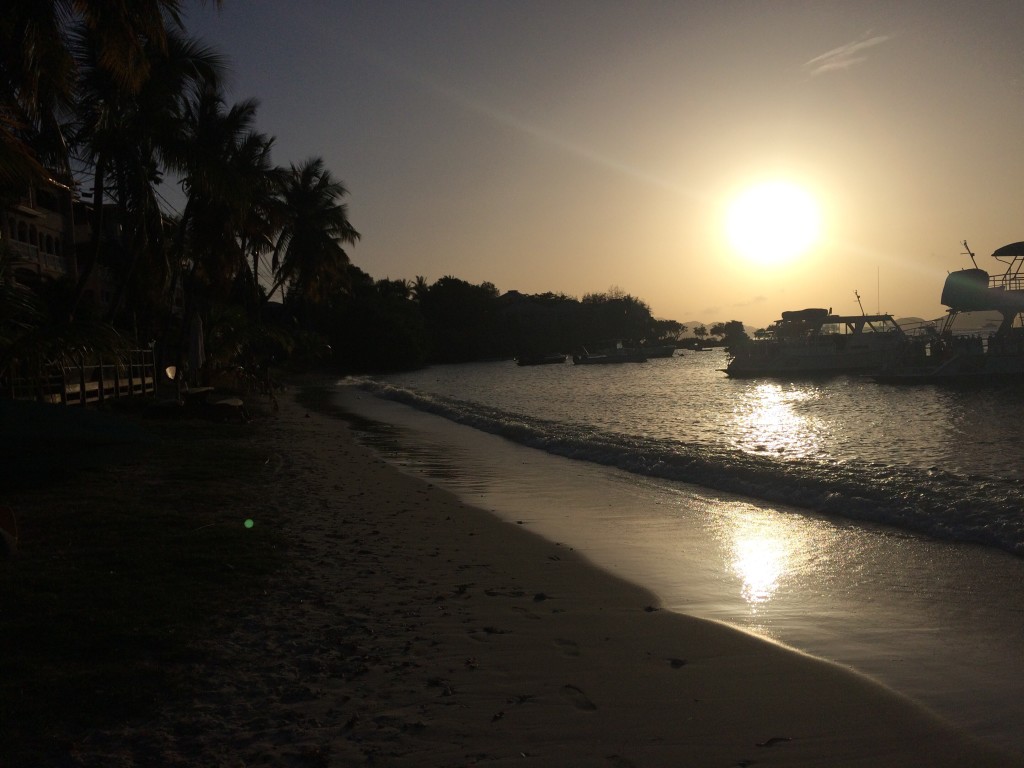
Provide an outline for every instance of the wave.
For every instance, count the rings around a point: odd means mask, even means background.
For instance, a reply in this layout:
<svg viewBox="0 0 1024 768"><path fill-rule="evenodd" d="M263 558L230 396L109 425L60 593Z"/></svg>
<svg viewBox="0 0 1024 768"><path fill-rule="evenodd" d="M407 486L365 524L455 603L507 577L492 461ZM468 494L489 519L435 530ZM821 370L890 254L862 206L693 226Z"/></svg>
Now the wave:
<svg viewBox="0 0 1024 768"><path fill-rule="evenodd" d="M875 462L783 458L719 446L607 432L586 425L542 419L473 402L406 388L371 379L350 379L345 382L366 392L535 449L575 460L613 467L638 475L686 483L863 522L882 524L936 537L997 547L1024 557L1024 482L1015 479L962 475L937 468L926 469Z"/></svg>

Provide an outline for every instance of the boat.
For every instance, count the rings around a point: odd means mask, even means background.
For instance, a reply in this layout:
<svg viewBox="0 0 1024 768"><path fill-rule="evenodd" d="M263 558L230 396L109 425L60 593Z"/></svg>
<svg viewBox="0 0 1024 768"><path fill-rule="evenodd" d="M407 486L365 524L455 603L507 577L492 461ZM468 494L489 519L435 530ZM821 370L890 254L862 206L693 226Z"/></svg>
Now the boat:
<svg viewBox="0 0 1024 768"><path fill-rule="evenodd" d="M578 353L573 355L573 363L578 365L640 363L648 361L648 355L642 348L625 346L620 342L616 342L592 352L584 348Z"/></svg>
<svg viewBox="0 0 1024 768"><path fill-rule="evenodd" d="M974 266L950 273L944 283L940 300L947 309L946 316L929 324L910 337L910 343L905 352L875 375L875 380L884 383L924 383L1013 381L1024 376L1024 242L1011 243L994 251L991 256L1006 267L1001 274L993 275L977 266L975 255L964 240L964 247ZM957 330L972 314L985 313L982 317L996 313L1001 319L994 331L976 329L966 332Z"/></svg>
<svg viewBox="0 0 1024 768"><path fill-rule="evenodd" d="M906 335L890 314L865 314L849 315L832 314L831 309L809 308L783 312L781 317L756 338L730 347L728 364L724 371L730 377L738 378L784 376L806 376L877 372L904 350L907 342Z"/></svg>
<svg viewBox="0 0 1024 768"><path fill-rule="evenodd" d="M566 361L568 355L561 353L544 353L542 354L529 354L517 356L514 361L520 366L534 366L539 365L562 364Z"/></svg>

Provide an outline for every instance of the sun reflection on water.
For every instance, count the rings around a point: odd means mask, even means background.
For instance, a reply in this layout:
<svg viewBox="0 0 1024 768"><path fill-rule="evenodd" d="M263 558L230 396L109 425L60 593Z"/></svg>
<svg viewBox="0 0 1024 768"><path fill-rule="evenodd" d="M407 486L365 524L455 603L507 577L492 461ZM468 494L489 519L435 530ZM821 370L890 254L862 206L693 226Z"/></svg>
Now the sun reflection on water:
<svg viewBox="0 0 1024 768"><path fill-rule="evenodd" d="M803 518L795 515L791 517L773 510L740 504L721 511L721 534L726 553L727 566L739 581L740 595L752 613L766 619L765 613L780 591L806 578L812 571L822 578L826 577L828 555L821 550L820 536L816 546L814 533Z"/></svg>
<svg viewBox="0 0 1024 768"><path fill-rule="evenodd" d="M761 383L746 390L733 410L737 429L736 447L747 452L784 454L789 457L804 457L818 452L820 448L822 425L799 411L804 404L818 399L821 395L816 388L785 386L775 383Z"/></svg>
<svg viewBox="0 0 1024 768"><path fill-rule="evenodd" d="M733 553L732 568L742 581L741 594L753 609L766 603L770 600L778 588L780 579L786 571L787 553L785 542L776 537L754 534L742 534L733 542Z"/></svg>

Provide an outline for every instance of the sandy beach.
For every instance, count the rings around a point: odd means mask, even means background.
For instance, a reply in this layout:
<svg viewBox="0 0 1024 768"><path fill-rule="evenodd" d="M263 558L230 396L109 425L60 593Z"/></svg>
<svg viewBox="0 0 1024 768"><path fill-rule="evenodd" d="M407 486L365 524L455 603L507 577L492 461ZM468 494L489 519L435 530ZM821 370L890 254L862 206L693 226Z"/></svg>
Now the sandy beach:
<svg viewBox="0 0 1024 768"><path fill-rule="evenodd" d="M402 474L353 440L344 422L298 404L293 390L280 398L281 411L252 423L247 446L265 457L257 503L241 494L237 518L275 529L288 541L286 565L273 573L257 599L241 601L219 622L225 627L203 642L184 671L190 691L136 721L109 725L78 745L71 766L454 766L487 765L572 766L1014 766L1024 762L983 745L866 678L718 624L660 610L653 595L595 569L571 549L486 513L423 481Z"/></svg>

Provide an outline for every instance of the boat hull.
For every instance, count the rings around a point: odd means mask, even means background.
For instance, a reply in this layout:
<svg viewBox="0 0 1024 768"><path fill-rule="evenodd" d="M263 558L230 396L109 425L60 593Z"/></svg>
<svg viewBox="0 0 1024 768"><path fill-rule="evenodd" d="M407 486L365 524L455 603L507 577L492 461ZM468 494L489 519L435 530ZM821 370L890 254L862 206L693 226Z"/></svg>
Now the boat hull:
<svg viewBox="0 0 1024 768"><path fill-rule="evenodd" d="M620 355L577 355L573 357L573 363L577 365L603 365L633 363L641 363L646 362L648 358L644 355L636 354L624 354Z"/></svg>
<svg viewBox="0 0 1024 768"><path fill-rule="evenodd" d="M526 355L515 358L518 366L528 366L564 364L567 357L565 354L546 354L544 355Z"/></svg>
<svg viewBox="0 0 1024 768"><path fill-rule="evenodd" d="M783 318L771 327L769 337L750 341L730 350L730 360L724 371L728 376L736 378L771 377L808 377L847 374L868 374L878 372L900 355L906 347L906 336L890 315L838 316L818 309L783 313Z"/></svg>
<svg viewBox="0 0 1024 768"><path fill-rule="evenodd" d="M884 370L873 376L875 382L891 384L948 384L952 383L977 384L993 383L1004 384L1024 381L1024 350L1020 354L994 353L986 351L973 354L961 354L931 365L919 363L905 362Z"/></svg>

